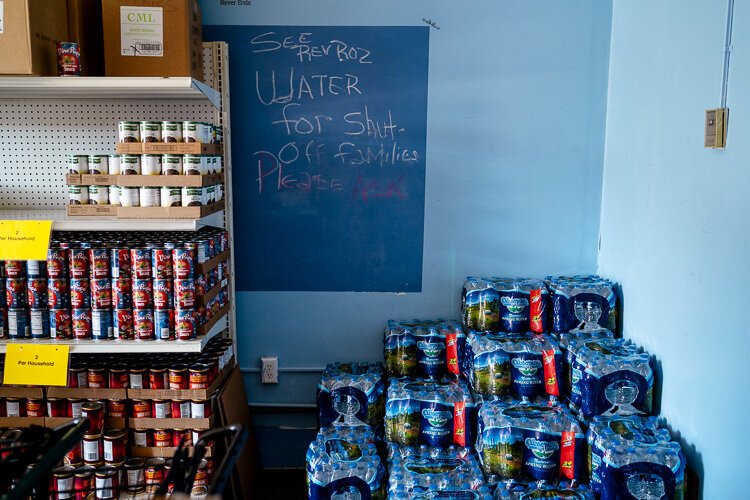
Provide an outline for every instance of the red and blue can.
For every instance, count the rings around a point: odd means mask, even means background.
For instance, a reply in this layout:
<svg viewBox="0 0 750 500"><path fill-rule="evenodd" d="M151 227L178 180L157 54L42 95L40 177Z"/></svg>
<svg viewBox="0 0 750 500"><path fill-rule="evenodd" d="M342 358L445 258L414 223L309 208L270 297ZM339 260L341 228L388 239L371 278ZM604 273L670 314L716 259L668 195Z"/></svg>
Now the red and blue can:
<svg viewBox="0 0 750 500"><path fill-rule="evenodd" d="M153 310L149 309L133 310L134 320L134 327L135 339L140 340L154 340L154 317Z"/></svg>
<svg viewBox="0 0 750 500"><path fill-rule="evenodd" d="M32 278L47 278L47 271L46 260L27 260L26 263L26 269L27 277Z"/></svg>
<svg viewBox="0 0 750 500"><path fill-rule="evenodd" d="M49 317L50 333L51 338L60 339L73 339L72 324L72 319L70 311L66 308L64 309L51 309Z"/></svg>
<svg viewBox="0 0 750 500"><path fill-rule="evenodd" d="M172 250L173 254L173 275L175 279L186 279L193 278L195 273L195 253L194 249L186 247L177 247Z"/></svg>
<svg viewBox="0 0 750 500"><path fill-rule="evenodd" d="M154 323L155 333L157 340L174 340L175 324L175 315L174 310L170 309L157 310L154 311Z"/></svg>
<svg viewBox="0 0 750 500"><path fill-rule="evenodd" d="M46 309L39 310L30 310L30 330L31 338L38 339L50 337L50 312Z"/></svg>
<svg viewBox="0 0 750 500"><path fill-rule="evenodd" d="M153 301L155 310L161 310L172 309L174 300L173 287L173 281L170 279L155 279L153 282Z"/></svg>
<svg viewBox="0 0 750 500"><path fill-rule="evenodd" d="M133 248L131 251L131 259L132 279L151 279L151 248Z"/></svg>
<svg viewBox="0 0 750 500"><path fill-rule="evenodd" d="M196 257L197 263L204 263L211 259L213 255L212 254L211 241L208 239L197 240Z"/></svg>
<svg viewBox="0 0 750 500"><path fill-rule="evenodd" d="M47 255L47 274L49 278L54 279L68 278L68 250L65 248L58 248L49 248Z"/></svg>
<svg viewBox="0 0 750 500"><path fill-rule="evenodd" d="M70 280L70 301L73 309L89 309L91 306L91 288L89 280L88 278L82 279L74 278Z"/></svg>
<svg viewBox="0 0 750 500"><path fill-rule="evenodd" d="M115 248L110 250L110 258L111 274L112 278L130 278L132 274L131 253L129 248Z"/></svg>
<svg viewBox="0 0 750 500"><path fill-rule="evenodd" d="M68 250L69 258L69 274L72 279L88 279L89 275L89 269L88 252L86 248L71 248Z"/></svg>
<svg viewBox="0 0 750 500"><path fill-rule="evenodd" d="M30 328L29 321L26 309L8 309L8 337L11 339L24 339L30 337Z"/></svg>
<svg viewBox="0 0 750 500"><path fill-rule="evenodd" d="M12 261L8 260L10 261L5 261L5 277L13 279L24 278L26 275L26 269L24 261Z"/></svg>
<svg viewBox="0 0 750 500"><path fill-rule="evenodd" d="M47 278L27 278L27 303L30 309L48 309L48 299Z"/></svg>
<svg viewBox="0 0 750 500"><path fill-rule="evenodd" d="M115 309L132 309L133 300L132 287L132 282L130 278L120 277L112 280L112 304Z"/></svg>
<svg viewBox="0 0 750 500"><path fill-rule="evenodd" d="M48 305L50 309L70 308L70 296L69 281L65 279L50 278L47 282Z"/></svg>
<svg viewBox="0 0 750 500"><path fill-rule="evenodd" d="M5 280L6 290L6 304L8 309L18 309L25 308L27 303L26 280L25 278L8 278Z"/></svg>
<svg viewBox="0 0 750 500"><path fill-rule="evenodd" d="M0 338L8 338L8 310L5 308L0 308Z"/></svg>
<svg viewBox="0 0 750 500"><path fill-rule="evenodd" d="M91 335L94 340L105 340L114 338L113 323L113 315L111 309L94 309L91 313Z"/></svg>
<svg viewBox="0 0 750 500"><path fill-rule="evenodd" d="M90 339L92 334L92 313L90 308L72 309L72 323L73 335L75 339Z"/></svg>
<svg viewBox="0 0 750 500"><path fill-rule="evenodd" d="M193 279L179 279L174 281L174 299L175 309L193 309L195 305L195 283Z"/></svg>
<svg viewBox="0 0 750 500"><path fill-rule="evenodd" d="M132 309L119 309L114 311L113 316L113 325L114 335L116 339L125 340L132 340L134 336L134 317Z"/></svg>
<svg viewBox="0 0 750 500"><path fill-rule="evenodd" d="M110 277L110 262L108 249L104 248L89 248L90 276L93 279L102 279Z"/></svg>
<svg viewBox="0 0 750 500"><path fill-rule="evenodd" d="M72 42L57 42L57 64L58 76L81 76L81 66L80 51L78 43Z"/></svg>
<svg viewBox="0 0 750 500"><path fill-rule="evenodd" d="M110 308L112 304L111 283L108 278L101 278L99 279L91 279L91 305L93 309L106 309Z"/></svg>
<svg viewBox="0 0 750 500"><path fill-rule="evenodd" d="M171 279L173 275L172 256L172 250L167 248L154 248L151 250L152 260L152 275L154 279Z"/></svg>
<svg viewBox="0 0 750 500"><path fill-rule="evenodd" d="M133 279L132 285L133 307L135 309L153 309L153 285L151 279Z"/></svg>
<svg viewBox="0 0 750 500"><path fill-rule="evenodd" d="M196 338L196 322L195 311L191 309L187 309L185 310L179 310L175 311L175 335L178 340L188 340Z"/></svg>
<svg viewBox="0 0 750 500"><path fill-rule="evenodd" d="M195 280L195 290L196 296L200 296L204 295L207 290L211 288L206 286L206 274L198 274Z"/></svg>

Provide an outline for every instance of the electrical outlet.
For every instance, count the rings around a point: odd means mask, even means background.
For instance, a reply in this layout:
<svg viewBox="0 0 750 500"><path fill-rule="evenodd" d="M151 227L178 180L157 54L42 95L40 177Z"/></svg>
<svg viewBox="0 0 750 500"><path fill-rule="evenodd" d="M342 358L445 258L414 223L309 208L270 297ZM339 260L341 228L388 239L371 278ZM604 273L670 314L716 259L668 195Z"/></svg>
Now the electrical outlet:
<svg viewBox="0 0 750 500"><path fill-rule="evenodd" d="M726 142L727 126L728 108L717 108L719 109L706 110L705 127L705 136L704 147L718 149L725 148Z"/></svg>
<svg viewBox="0 0 750 500"><path fill-rule="evenodd" d="M261 375L263 384L273 384L278 383L278 356L265 356L261 358Z"/></svg>

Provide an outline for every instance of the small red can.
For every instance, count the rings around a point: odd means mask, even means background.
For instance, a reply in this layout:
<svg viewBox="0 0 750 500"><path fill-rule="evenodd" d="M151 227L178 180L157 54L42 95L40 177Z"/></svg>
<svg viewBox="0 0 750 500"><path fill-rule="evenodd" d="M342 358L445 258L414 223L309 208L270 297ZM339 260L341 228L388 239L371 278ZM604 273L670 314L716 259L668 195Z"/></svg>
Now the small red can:
<svg viewBox="0 0 750 500"><path fill-rule="evenodd" d="M179 428L173 429L173 440L172 447L179 447L179 446L184 436L189 440L192 433L188 430ZM185 446L190 446L187 442Z"/></svg>
<svg viewBox="0 0 750 500"><path fill-rule="evenodd" d="M153 447L153 434L152 430L148 429L132 429L132 442L135 447Z"/></svg>
<svg viewBox="0 0 750 500"><path fill-rule="evenodd" d="M115 248L110 250L110 255L111 275L113 279L122 278L130 278L132 274L131 265L131 253L129 249L125 248Z"/></svg>
<svg viewBox="0 0 750 500"><path fill-rule="evenodd" d="M54 493L51 498L58 500L69 499L74 497L74 474L75 468L68 465L61 465L52 470L51 491Z"/></svg>
<svg viewBox="0 0 750 500"><path fill-rule="evenodd" d="M63 308L70 307L70 298L69 279L54 279L50 278L47 283L48 303L50 309Z"/></svg>
<svg viewBox="0 0 750 500"><path fill-rule="evenodd" d="M79 44L72 42L57 42L57 62L58 76L80 76L81 72L81 66Z"/></svg>
<svg viewBox="0 0 750 500"><path fill-rule="evenodd" d="M197 333L196 312L191 309L175 310L175 337L179 340L190 340L195 338Z"/></svg>
<svg viewBox="0 0 750 500"><path fill-rule="evenodd" d="M146 369L139 366L130 368L129 373L129 387L133 389L146 389L150 388L148 374Z"/></svg>
<svg viewBox="0 0 750 500"><path fill-rule="evenodd" d="M68 250L69 260L69 268L70 278L77 279L86 279L89 277L88 254L87 249L83 248L71 248Z"/></svg>
<svg viewBox="0 0 750 500"><path fill-rule="evenodd" d="M92 322L91 309L73 309L71 317L73 334L74 338L79 339L90 339L92 332Z"/></svg>
<svg viewBox="0 0 750 500"><path fill-rule="evenodd" d="M92 308L97 309L107 309L111 307L112 303L111 283L109 279L105 278L100 279L91 279L91 300Z"/></svg>
<svg viewBox="0 0 750 500"><path fill-rule="evenodd" d="M195 269L195 249L184 247L179 247L172 250L173 276L176 279L186 279L194 277Z"/></svg>
<svg viewBox="0 0 750 500"><path fill-rule="evenodd" d="M149 384L151 389L164 389L169 388L169 381L167 368L162 366L152 366L149 371Z"/></svg>
<svg viewBox="0 0 750 500"><path fill-rule="evenodd" d="M207 471L208 465L206 460L202 459L194 477L194 487L206 487L208 483L208 476Z"/></svg>
<svg viewBox="0 0 750 500"><path fill-rule="evenodd" d="M152 418L152 409L151 402L147 400L135 399L131 399L131 414L133 418Z"/></svg>
<svg viewBox="0 0 750 500"><path fill-rule="evenodd" d="M105 367L97 365L98 366L92 366L88 368L88 377L87 379L89 388L108 388L108 383L107 370Z"/></svg>
<svg viewBox="0 0 750 500"><path fill-rule="evenodd" d="M172 429L154 429L154 447L171 447L173 442L173 433Z"/></svg>
<svg viewBox="0 0 750 500"><path fill-rule="evenodd" d="M171 279L173 275L172 256L172 250L168 248L154 248L151 250L152 258L152 275L154 279Z"/></svg>
<svg viewBox="0 0 750 500"><path fill-rule="evenodd" d="M125 489L128 493L137 493L145 490L145 478L144 474L145 462L144 458L131 458L126 461L123 466L123 472L122 477Z"/></svg>
<svg viewBox="0 0 750 500"><path fill-rule="evenodd" d="M112 304L115 309L131 309L133 304L132 281L129 277L120 277L112 279Z"/></svg>
<svg viewBox="0 0 750 500"><path fill-rule="evenodd" d="M73 466L78 466L82 464L83 460L83 442L79 441L67 452L63 460L65 464Z"/></svg>
<svg viewBox="0 0 750 500"><path fill-rule="evenodd" d="M151 248L133 248L131 251L131 259L132 279L151 279Z"/></svg>
<svg viewBox="0 0 750 500"><path fill-rule="evenodd" d="M110 462L119 463L125 461L126 449L126 432L122 429L113 429L104 432L103 454L105 462Z"/></svg>
<svg viewBox="0 0 750 500"><path fill-rule="evenodd" d="M47 255L47 274L50 279L68 279L68 256L67 249L58 247L56 248L49 248Z"/></svg>
<svg viewBox="0 0 750 500"><path fill-rule="evenodd" d="M98 464L102 461L103 453L103 442L102 433L97 434L90 434L84 435L83 442L83 459L85 464L89 465Z"/></svg>
<svg viewBox="0 0 750 500"><path fill-rule="evenodd" d="M211 401L209 400L192 400L191 405L190 412L191 418L207 418L211 416L212 412Z"/></svg>
<svg viewBox="0 0 750 500"><path fill-rule="evenodd" d="M0 398L0 417L6 417L6 402L4 398ZM5 457L4 453L0 453L0 459L6 458Z"/></svg>
<svg viewBox="0 0 750 500"><path fill-rule="evenodd" d="M103 429L104 423L104 405L97 402L86 402L81 407L81 417L89 420L89 426L87 433L91 435L100 435ZM101 460L101 457L96 460L85 460L88 462L93 462Z"/></svg>
<svg viewBox="0 0 750 500"><path fill-rule="evenodd" d="M184 400L171 400L171 410L172 418L191 418L191 405L190 401Z"/></svg>
<svg viewBox="0 0 750 500"><path fill-rule="evenodd" d="M189 389L207 389L210 383L209 380L209 367L206 365L201 363L197 363L189 367Z"/></svg>
<svg viewBox="0 0 750 500"><path fill-rule="evenodd" d="M115 339L128 340L133 339L134 335L134 320L133 311L130 309L121 309L113 311L114 331Z"/></svg>
<svg viewBox="0 0 750 500"><path fill-rule="evenodd" d="M105 466L97 468L95 472L95 478L96 500L107 500L119 498L120 487L119 482L120 476L118 468L113 466L105 465Z"/></svg>
<svg viewBox="0 0 750 500"><path fill-rule="evenodd" d="M67 409L66 416L70 418L82 418L82 407L85 403L85 399L70 398L72 399L67 399Z"/></svg>
<svg viewBox="0 0 750 500"><path fill-rule="evenodd" d="M171 418L171 401L165 400L154 399L152 402L152 418Z"/></svg>
<svg viewBox="0 0 750 500"><path fill-rule="evenodd" d="M129 387L129 377L127 369L121 365L112 366L109 370L109 388L116 388L120 389Z"/></svg>
<svg viewBox="0 0 750 500"><path fill-rule="evenodd" d="M134 309L150 309L154 306L153 293L153 284L152 280L147 278L148 279L133 279L132 284L133 306Z"/></svg>
<svg viewBox="0 0 750 500"><path fill-rule="evenodd" d="M5 402L6 406L6 417L26 417L26 403L25 398L6 398Z"/></svg>
<svg viewBox="0 0 750 500"><path fill-rule="evenodd" d="M107 413L108 417L117 418L127 418L127 409L126 400L116 399L107 400Z"/></svg>
<svg viewBox="0 0 750 500"><path fill-rule="evenodd" d="M8 278L5 280L6 302L7 309L18 309L26 307L27 302L26 279L24 278Z"/></svg>
<svg viewBox="0 0 750 500"><path fill-rule="evenodd" d="M91 308L91 284L89 279L85 278L82 279L71 279L69 284L70 292L70 302L73 309Z"/></svg>
<svg viewBox="0 0 750 500"><path fill-rule="evenodd" d="M48 308L48 297L47 278L27 278L27 303L30 309L44 309Z"/></svg>
<svg viewBox="0 0 750 500"><path fill-rule="evenodd" d="M24 261L17 261L9 260L5 262L5 277L13 279L22 278L26 276L26 267Z"/></svg>
<svg viewBox="0 0 750 500"><path fill-rule="evenodd" d="M164 473L165 467L165 460L162 458L150 458L145 461L145 472L144 472L146 487L146 491L149 495L155 493L159 485L165 477Z"/></svg>
<svg viewBox="0 0 750 500"><path fill-rule="evenodd" d="M46 400L47 410L47 416L54 418L67 416L67 404L65 399L57 398L52 398L48 397Z"/></svg>
<svg viewBox="0 0 750 500"><path fill-rule="evenodd" d="M108 279L110 276L110 268L109 251L105 248L89 248L90 276L93 279Z"/></svg>
<svg viewBox="0 0 750 500"><path fill-rule="evenodd" d="M153 299L154 309L161 310L172 309L174 301L173 290L173 281L170 279L155 279L153 282Z"/></svg>
<svg viewBox="0 0 750 500"><path fill-rule="evenodd" d="M178 279L174 281L174 301L176 309L192 309L195 305L195 283L193 279Z"/></svg>
<svg viewBox="0 0 750 500"><path fill-rule="evenodd" d="M74 485L76 493L75 494L75 500L88 500L94 487L94 479L95 469L90 466L83 466L76 469L75 475Z"/></svg>
<svg viewBox="0 0 750 500"><path fill-rule="evenodd" d="M26 413L27 417L46 417L46 406L45 402L43 398L26 398Z"/></svg>
<svg viewBox="0 0 750 500"><path fill-rule="evenodd" d="M149 309L133 310L134 322L134 335L137 340L154 340L154 319L153 310Z"/></svg>
<svg viewBox="0 0 750 500"><path fill-rule="evenodd" d="M189 388L188 368L187 365L182 364L178 364L169 368L169 389L176 390L184 390Z"/></svg>
<svg viewBox="0 0 750 500"><path fill-rule="evenodd" d="M73 388L88 388L88 371L86 367L78 365L71 365L69 369L68 383L68 387Z"/></svg>

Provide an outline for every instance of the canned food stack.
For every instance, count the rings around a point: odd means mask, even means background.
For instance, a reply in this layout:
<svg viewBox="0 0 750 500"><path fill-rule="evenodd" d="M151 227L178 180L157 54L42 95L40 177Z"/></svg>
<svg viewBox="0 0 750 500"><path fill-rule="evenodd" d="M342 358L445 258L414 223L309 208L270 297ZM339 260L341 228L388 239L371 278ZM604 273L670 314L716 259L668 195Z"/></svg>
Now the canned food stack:
<svg viewBox="0 0 750 500"><path fill-rule="evenodd" d="M468 276L462 290L462 314L464 325L467 329L483 331L519 333L531 331L537 333L549 331L548 318L548 309L549 293L543 281L529 278L479 278Z"/></svg>
<svg viewBox="0 0 750 500"><path fill-rule="evenodd" d="M571 407L578 412L580 418L587 419L597 415L647 415L651 413L653 393L653 372L650 365L650 356L646 353L641 353L639 348L626 342L600 340L585 342L575 353L575 362L571 366Z"/></svg>
<svg viewBox="0 0 750 500"><path fill-rule="evenodd" d="M525 400L533 400L540 397L555 399L562 395L560 377L563 373L563 361L562 352L556 341L548 334L514 333L489 333L471 332L468 337L464 356L462 356L462 371L476 393L485 395L506 396L510 395Z"/></svg>
<svg viewBox="0 0 750 500"><path fill-rule="evenodd" d="M550 294L552 316L551 320L553 332L557 333L568 332L575 329L591 329L605 328L616 332L618 311L616 297L617 283L595 275L581 275L569 277L555 277L549 276L545 278Z"/></svg>
<svg viewBox="0 0 750 500"><path fill-rule="evenodd" d="M306 457L308 497L312 499L323 499L338 498L343 490L348 494L346 498L362 498L385 499L385 468L375 446L374 437L369 428L361 427L336 427L320 429L317 437L309 446Z"/></svg>
<svg viewBox="0 0 750 500"><path fill-rule="evenodd" d="M573 416L566 408L542 400L535 402L486 401L479 409L478 432L476 447L482 467L490 483L509 485L534 482L556 485L560 479L575 481L585 480L587 475L586 464L587 449L584 434Z"/></svg>
<svg viewBox="0 0 750 500"><path fill-rule="evenodd" d="M367 425L374 429L382 428L385 409L385 384L383 378L383 371L381 363L330 363L324 371L317 392L318 417L319 427L338 426L345 426L350 427Z"/></svg>
<svg viewBox="0 0 750 500"><path fill-rule="evenodd" d="M408 379L391 379L389 383L386 402L385 429L386 442L408 446L425 445L443 447L454 445L463 446L472 446L476 437L477 410L466 383L462 380L443 382Z"/></svg>
<svg viewBox="0 0 750 500"><path fill-rule="evenodd" d="M386 373L391 377L427 378L440 380L447 376L454 378L459 374L458 354L463 348L466 337L459 322L452 320L447 321L439 319L437 320L388 321L384 335L384 354Z"/></svg>
<svg viewBox="0 0 750 500"><path fill-rule="evenodd" d="M4 295L0 312L0 337L19 338L42 338L49 337L50 317L48 306L47 277L45 262L36 261L0 261L0 276L4 277L0 286L0 296ZM65 303L59 303L55 302L54 306L58 309L67 307ZM69 319L70 313L68 309L61 317Z"/></svg>
<svg viewBox="0 0 750 500"><path fill-rule="evenodd" d="M444 449L424 445L415 447L390 445L388 451L390 480L388 491L390 499L409 500L417 498L467 498L488 500L492 498L489 489L486 485L480 468L470 449L462 447L452 446Z"/></svg>

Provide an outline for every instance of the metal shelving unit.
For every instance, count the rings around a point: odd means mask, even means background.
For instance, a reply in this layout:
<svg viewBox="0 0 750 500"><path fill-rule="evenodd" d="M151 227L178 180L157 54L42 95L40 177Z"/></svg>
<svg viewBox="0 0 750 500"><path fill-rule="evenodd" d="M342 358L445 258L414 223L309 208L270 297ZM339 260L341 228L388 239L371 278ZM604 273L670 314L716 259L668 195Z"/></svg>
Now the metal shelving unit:
<svg viewBox="0 0 750 500"><path fill-rule="evenodd" d="M74 217L68 216L64 208L56 210L0 210L0 220L53 220L53 230L68 231L107 231L115 229L121 231L194 231L205 226L212 226L223 227L225 215L223 210L199 219L120 219L112 217Z"/></svg>

